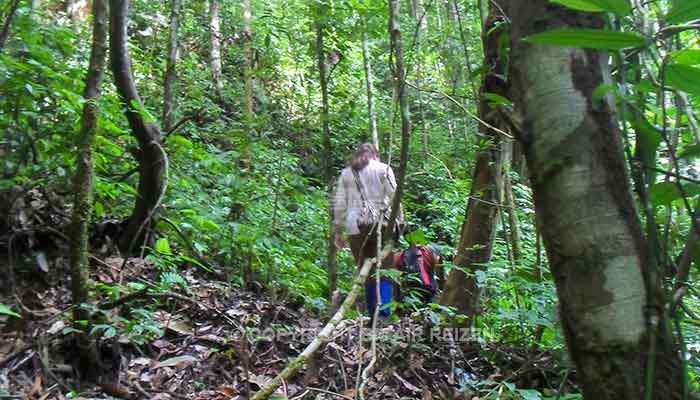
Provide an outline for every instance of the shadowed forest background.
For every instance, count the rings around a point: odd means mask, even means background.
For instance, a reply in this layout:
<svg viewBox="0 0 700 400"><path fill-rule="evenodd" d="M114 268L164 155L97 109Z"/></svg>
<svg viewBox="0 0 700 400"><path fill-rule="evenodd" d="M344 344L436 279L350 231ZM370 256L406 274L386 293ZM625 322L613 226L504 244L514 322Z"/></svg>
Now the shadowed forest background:
<svg viewBox="0 0 700 400"><path fill-rule="evenodd" d="M700 122L700 3L696 0L269 0L0 0L0 398L35 399L97 398L210 399L688 399L700 396L700 294L695 280L700 264ZM372 325L360 300L369 269L356 266L348 249L334 247L331 199L337 178L360 143L376 144L382 162L392 165L398 184L392 215L400 202L412 234L392 244L396 252L414 244L435 243L443 254L436 298L425 305L409 293L388 305L393 315ZM401 270L382 271L399 284L407 279Z"/></svg>

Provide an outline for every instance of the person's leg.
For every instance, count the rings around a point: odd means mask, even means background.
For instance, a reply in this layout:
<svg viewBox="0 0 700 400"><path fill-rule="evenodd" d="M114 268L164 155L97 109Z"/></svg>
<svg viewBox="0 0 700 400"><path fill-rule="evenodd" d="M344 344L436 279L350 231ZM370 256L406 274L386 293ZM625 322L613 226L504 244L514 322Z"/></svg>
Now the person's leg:
<svg viewBox="0 0 700 400"><path fill-rule="evenodd" d="M382 277L384 278L380 278L380 293L381 307L391 303L393 294L393 283L391 279ZM383 308L380 310L380 314L388 318L391 314L391 310L388 308Z"/></svg>

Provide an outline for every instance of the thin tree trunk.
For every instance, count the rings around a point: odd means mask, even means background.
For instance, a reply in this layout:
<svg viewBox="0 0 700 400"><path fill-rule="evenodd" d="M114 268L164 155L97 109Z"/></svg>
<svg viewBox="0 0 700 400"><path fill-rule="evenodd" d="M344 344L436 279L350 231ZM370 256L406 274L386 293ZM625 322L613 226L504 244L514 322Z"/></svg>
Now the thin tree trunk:
<svg viewBox="0 0 700 400"><path fill-rule="evenodd" d="M93 40L85 88L83 96L86 101L83 108L77 160L77 167L73 182L74 206L71 224L71 238L70 255L72 300L74 305L73 318L76 323L91 320L90 312L79 305L88 302L89 260L88 262L89 246L88 241L90 220L93 211L94 185L94 147L98 126L99 112L97 102L100 95L100 87L105 65L107 46L107 9L106 0L93 0ZM77 335L78 361L78 369L82 377L91 380L95 379L99 373L99 361L96 344L86 330L85 326L75 327L86 331Z"/></svg>
<svg viewBox="0 0 700 400"><path fill-rule="evenodd" d="M427 16L421 0L413 0L414 17L416 22L415 43L416 65L416 83L419 88L423 88L423 59L421 41L423 37L427 32ZM429 130L426 123L423 96L422 91L417 90L418 103L419 125L423 131L422 140L423 151L424 157L429 152Z"/></svg>
<svg viewBox="0 0 700 400"><path fill-rule="evenodd" d="M482 270L491 259L494 239L496 232L498 210L503 190L502 156L503 150L500 135L490 127L502 126L495 111L482 95L479 105L479 117L491 126L480 125L480 130L490 143L476 155L476 164L473 174L471 191L468 202L466 214L454 263L461 268L452 270L448 277L445 290L440 300L442 304L455 307L459 313L466 315L466 325L470 327L479 308L481 288L474 271ZM480 93L494 93L507 96L507 83L503 81L507 67L505 58L499 58L498 40L504 29L498 23L501 17L496 15L496 10L492 10L483 32L483 40L485 52L484 65L488 66L489 71L484 77ZM473 272L468 275L465 271Z"/></svg>
<svg viewBox="0 0 700 400"><path fill-rule="evenodd" d="M221 45L220 18L220 0L209 0L209 38L210 52L209 57L210 71L212 76L212 80L216 97L220 99L223 91L222 72Z"/></svg>
<svg viewBox="0 0 700 400"><path fill-rule="evenodd" d="M657 399L681 399L683 390L682 363L663 312L665 301L661 289L651 277L652 262L631 195L612 95L594 103L592 94L599 85L611 82L607 52L589 49L527 44L521 39L537 32L566 28L601 28L605 26L604 16L572 11L543 0L533 0L526 2L512 1L511 66L515 101L524 118L522 140L532 180L537 217L558 292L561 324L586 399L608 400Z"/></svg>
<svg viewBox="0 0 700 400"><path fill-rule="evenodd" d="M693 259L693 251L700 251L700 236L691 228L677 264L677 271L674 284L674 291L676 294L680 290L687 287L689 282L688 283L690 269ZM700 206L700 199L697 199L695 206L696 211Z"/></svg>
<svg viewBox="0 0 700 400"><path fill-rule="evenodd" d="M252 29L252 7L251 0L243 0L243 34L245 35L244 48L245 59L244 74L245 93L244 96L244 120L246 128L246 140L250 140L253 132L254 114L254 84L253 67L254 57L252 43L253 36Z"/></svg>
<svg viewBox="0 0 700 400"><path fill-rule="evenodd" d="M182 0L171 0L171 9L168 44L167 54L166 69L164 80L164 96L163 105L162 126L165 132L169 132L172 127L173 122L174 100L174 86L177 76L176 67L178 59L178 37L179 15L182 5Z"/></svg>
<svg viewBox="0 0 700 400"><path fill-rule="evenodd" d="M473 96L475 102L479 93L474 82L473 71L471 65L471 58L465 31L464 30L462 19L462 16L457 0L453 0L454 8L456 14L459 30L461 40L463 48L465 59L465 65L468 73L468 77L471 87ZM486 30L485 28L486 22L484 22L482 28L482 36ZM484 49L484 53L486 53L487 49Z"/></svg>
<svg viewBox="0 0 700 400"><path fill-rule="evenodd" d="M137 91L131 70L131 62L128 50L127 19L130 6L130 0L110 0L110 55L111 67L117 91L124 106L127 119L133 134L136 138L139 146L136 156L139 166L140 177L137 191L138 195L135 204L124 233L120 239L120 249L126 256L133 251L135 245L143 243L145 224L151 221L164 192L164 176L167 159L161 144L160 132L157 126L145 119L141 112L144 108Z"/></svg>
<svg viewBox="0 0 700 400"><path fill-rule="evenodd" d="M9 37L13 20L14 20L15 16L21 0L14 0L11 4L8 12L4 22L0 31L0 50L3 49Z"/></svg>
<svg viewBox="0 0 700 400"><path fill-rule="evenodd" d="M330 127L329 126L329 107L328 84L327 80L328 76L328 67L326 61L326 54L324 50L324 34L326 19L327 6L325 0L322 0L319 6L319 15L316 24L316 52L322 98L322 106L320 117L323 135L322 139L325 154L324 163L324 178L330 195L332 193L334 177L332 169L332 159L333 161ZM334 238L333 207L329 202L329 234L327 246L328 250L328 258L327 262L329 299L331 299L337 284L337 262L336 257L337 249L335 245Z"/></svg>
<svg viewBox="0 0 700 400"><path fill-rule="evenodd" d="M368 118L369 116L370 132L372 142L377 150L379 149L379 144L376 113L374 108L373 85L373 76L368 42L366 33L363 29L362 40L363 62L365 75L367 96Z"/></svg>
<svg viewBox="0 0 700 400"><path fill-rule="evenodd" d="M401 133L402 139L399 170L397 176L397 187L392 204L389 226L388 232L393 232L395 222L400 213L400 202L403 194L405 177L407 169L408 153L410 141L410 116L405 82L406 76L403 60L403 55L400 26L400 0L389 0L389 8L390 12L389 23L389 30L392 52L394 56L394 83L399 103L401 118Z"/></svg>
<svg viewBox="0 0 700 400"><path fill-rule="evenodd" d="M513 255L513 259L517 265L522 259L521 230L519 220L517 213L517 209L513 192L512 183L511 179L507 171L504 175L504 191L510 229L509 230L509 238L511 243Z"/></svg>

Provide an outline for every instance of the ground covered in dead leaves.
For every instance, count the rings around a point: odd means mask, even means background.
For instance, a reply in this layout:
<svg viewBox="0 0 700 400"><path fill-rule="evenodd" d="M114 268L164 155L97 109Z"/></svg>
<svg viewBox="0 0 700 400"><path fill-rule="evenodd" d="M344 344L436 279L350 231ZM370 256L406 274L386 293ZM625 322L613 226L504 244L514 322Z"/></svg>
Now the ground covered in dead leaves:
<svg viewBox="0 0 700 400"><path fill-rule="evenodd" d="M104 238L96 238L92 277L99 295L93 307L102 323L96 327L104 369L100 383L83 383L74 371L75 349L71 336L69 279L65 232L65 212L43 192L27 191L13 201L0 240L0 263L9 267L0 295L0 303L12 306L21 316L0 315L0 399L124 398L224 400L248 398L302 351L323 325L324 316L284 296L277 296L235 288L200 268L184 267L179 271L185 282L164 286L160 268L144 258L123 259L114 255ZM365 399L428 399L541 398L532 389L555 396L560 390L569 391L572 377L551 352L482 342L463 332L432 328L419 317L406 315L397 321L381 321L376 334L377 354L370 351L373 334L366 318L357 315L340 323L333 338L310 364L275 393L277 399L356 399L359 373L375 355L378 360L363 394Z"/></svg>

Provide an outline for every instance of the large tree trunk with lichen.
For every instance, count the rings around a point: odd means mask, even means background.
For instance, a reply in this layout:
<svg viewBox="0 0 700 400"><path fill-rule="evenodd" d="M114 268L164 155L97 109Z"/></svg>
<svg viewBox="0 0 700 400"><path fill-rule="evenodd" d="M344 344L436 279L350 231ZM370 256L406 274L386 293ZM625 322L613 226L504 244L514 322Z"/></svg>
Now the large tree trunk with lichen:
<svg viewBox="0 0 700 400"><path fill-rule="evenodd" d="M182 5L182 0L171 0L171 8L168 43L167 51L166 68L164 79L164 92L163 105L162 126L164 131L169 132L173 125L174 99L174 87L177 75L176 71L176 67L178 59L178 38L179 16Z"/></svg>
<svg viewBox="0 0 700 400"><path fill-rule="evenodd" d="M91 321L89 309L79 306L88 301L89 257L89 248L88 241L90 220L93 211L94 185L94 146L98 128L98 112L97 100L100 95L100 87L106 58L107 36L107 9L106 0L93 0L93 41L85 89L83 95L86 101L83 108L77 160L77 167L73 182L74 204L71 226L71 239L70 252L72 300L74 305L73 317L78 329L85 330L85 326L80 325L82 321ZM77 334L77 369L83 378L90 380L95 379L99 370L99 362L96 344L87 332Z"/></svg>
<svg viewBox="0 0 700 400"><path fill-rule="evenodd" d="M562 328L586 399L607 400L642 399L646 391L647 399L680 399L683 385L681 361L663 314L664 301L660 288L650 278L650 262L645 241L631 194L612 97L608 96L595 103L593 93L600 85L611 83L607 52L554 46L526 44L522 39L531 34L557 28L601 28L606 24L602 15L571 11L544 0L532 0L527 2L511 1L512 33L511 73L516 103L524 118L522 140L531 177L538 221L558 292Z"/></svg>
<svg viewBox="0 0 700 400"><path fill-rule="evenodd" d="M128 48L127 21L130 4L130 0L110 0L110 53L111 67L117 91L123 104L128 122L133 134L136 138L139 146L135 153L139 166L139 181L136 202L124 232L121 236L119 246L122 252L127 255L142 244L147 227L151 222L164 190L164 180L166 155L162 147L159 129L154 123L148 122L142 114L144 107L137 91L131 70L131 62Z"/></svg>
<svg viewBox="0 0 700 400"><path fill-rule="evenodd" d="M483 30L484 34L483 41L485 52L484 65L490 67L482 82L479 110L480 118L491 126L480 124L480 131L489 142L477 153L475 167L472 178L472 186L468 202L465 220L462 227L461 235L454 263L459 269L455 268L449 274L443 294L440 300L442 304L455 307L458 312L467 316L466 324L470 326L479 307L481 289L475 272L484 269L491 258L499 208L503 191L503 177L502 158L503 144L499 133L493 128L502 125L495 110L482 94L493 93L506 97L508 89L507 84L503 79L507 67L506 58L499 54L498 40L504 32L497 11L492 11Z"/></svg>

